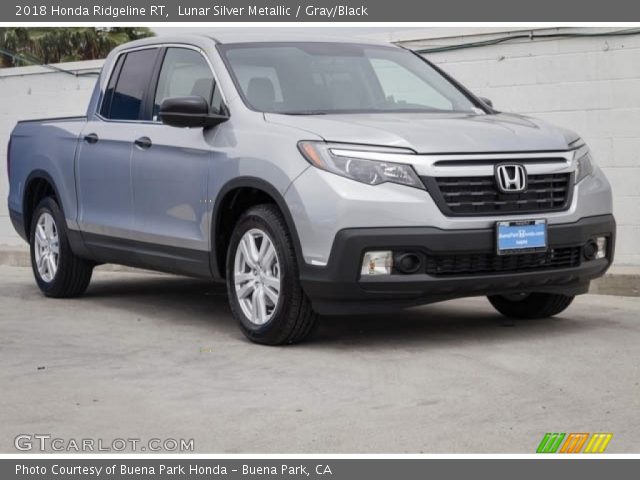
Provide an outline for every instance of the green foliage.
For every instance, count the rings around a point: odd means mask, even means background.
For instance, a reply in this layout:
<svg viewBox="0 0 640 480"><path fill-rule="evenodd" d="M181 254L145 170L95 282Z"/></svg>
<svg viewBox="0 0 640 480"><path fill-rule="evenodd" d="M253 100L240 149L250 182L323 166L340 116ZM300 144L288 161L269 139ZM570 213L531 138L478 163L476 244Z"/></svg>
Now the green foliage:
<svg viewBox="0 0 640 480"><path fill-rule="evenodd" d="M105 28L83 27L39 28L17 28L0 28L0 67L10 67L41 63L45 64L105 58L114 47L132 40L153 36L153 32L145 27L121 27ZM18 58L11 56L15 54Z"/></svg>

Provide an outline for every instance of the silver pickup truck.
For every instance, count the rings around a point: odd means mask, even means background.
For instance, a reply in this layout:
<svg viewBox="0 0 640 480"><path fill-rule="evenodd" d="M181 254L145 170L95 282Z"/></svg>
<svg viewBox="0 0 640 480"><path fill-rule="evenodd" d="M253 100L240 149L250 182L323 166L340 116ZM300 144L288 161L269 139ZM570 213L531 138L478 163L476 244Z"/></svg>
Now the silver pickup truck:
<svg viewBox="0 0 640 480"><path fill-rule="evenodd" d="M485 296L504 315L523 318L547 317L564 311L576 295L587 292L591 280L604 274L613 260L615 233L610 186L582 139L575 133L532 118L499 112L419 55L394 45L333 39L258 37L230 33L223 37L189 36L150 38L120 46L108 56L84 117L23 121L15 127L9 143L10 215L17 231L30 245L35 282L47 297L73 297L87 290L95 264L115 263L226 282L232 312L249 340L266 344L294 343L308 336L320 314L380 312L465 296Z"/></svg>

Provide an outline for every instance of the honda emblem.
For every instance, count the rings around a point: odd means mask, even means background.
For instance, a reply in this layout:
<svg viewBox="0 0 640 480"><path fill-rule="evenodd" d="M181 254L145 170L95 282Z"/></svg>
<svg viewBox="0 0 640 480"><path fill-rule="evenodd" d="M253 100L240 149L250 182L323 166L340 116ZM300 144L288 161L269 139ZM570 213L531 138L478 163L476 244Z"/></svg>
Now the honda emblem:
<svg viewBox="0 0 640 480"><path fill-rule="evenodd" d="M501 193L517 193L522 192L526 189L527 183L527 176L525 166L518 164L502 164L496 165L495 172L496 182Z"/></svg>

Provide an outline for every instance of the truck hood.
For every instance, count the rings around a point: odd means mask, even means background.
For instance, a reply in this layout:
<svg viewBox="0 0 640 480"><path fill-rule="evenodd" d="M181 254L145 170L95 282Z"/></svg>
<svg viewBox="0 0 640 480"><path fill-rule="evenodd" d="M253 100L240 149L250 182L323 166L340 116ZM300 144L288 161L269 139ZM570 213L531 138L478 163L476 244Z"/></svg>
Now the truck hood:
<svg viewBox="0 0 640 480"><path fill-rule="evenodd" d="M418 153L469 153L567 150L568 144L578 138L577 134L568 130L556 127L543 121L513 114L477 114L455 113L438 114L428 113L403 113L303 115L288 115L268 113L264 115L266 121L300 129L319 136L328 142L338 142L408 148Z"/></svg>

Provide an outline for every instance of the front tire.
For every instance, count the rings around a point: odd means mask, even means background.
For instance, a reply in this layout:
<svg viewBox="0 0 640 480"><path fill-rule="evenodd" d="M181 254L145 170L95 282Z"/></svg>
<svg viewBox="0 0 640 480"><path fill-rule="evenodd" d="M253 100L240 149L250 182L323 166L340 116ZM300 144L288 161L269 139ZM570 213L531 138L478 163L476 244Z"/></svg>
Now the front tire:
<svg viewBox="0 0 640 480"><path fill-rule="evenodd" d="M297 343L305 339L311 332L317 320L317 316L313 310L310 301L300 286L296 257L291 237L281 213L274 205L266 204L252 207L244 213L236 224L229 243L226 274L230 306L233 314L246 337L257 344L276 345Z"/></svg>
<svg viewBox="0 0 640 480"><path fill-rule="evenodd" d="M34 212L30 233L30 252L32 268L37 285L45 296L57 298L74 297L83 294L89 285L93 270L94 264L78 257L73 253L69 244L65 220L61 210L53 198L47 197L40 202Z"/></svg>
<svg viewBox="0 0 640 480"><path fill-rule="evenodd" d="M565 310L573 301L575 297L566 295L547 293L530 293L505 296L499 295L487 297L490 302L497 311L507 317L527 319L545 318L553 316L558 314Z"/></svg>

